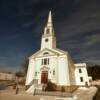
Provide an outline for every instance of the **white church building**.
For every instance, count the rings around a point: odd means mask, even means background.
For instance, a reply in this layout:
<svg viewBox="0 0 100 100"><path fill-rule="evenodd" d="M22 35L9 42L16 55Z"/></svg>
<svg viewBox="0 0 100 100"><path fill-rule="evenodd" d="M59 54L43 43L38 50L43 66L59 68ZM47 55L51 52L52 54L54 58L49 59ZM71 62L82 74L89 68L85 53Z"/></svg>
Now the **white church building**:
<svg viewBox="0 0 100 100"><path fill-rule="evenodd" d="M34 92L34 90L37 86L41 86L41 88L43 84L47 84L50 80L53 83L57 84L55 85L66 86L78 85L84 86L86 84L90 85L89 81L89 77L87 72L86 65L85 63L74 64L74 63L68 52L57 48L56 45L56 39L54 30L52 20L52 16L50 11L47 24L44 29L44 33L42 34L41 41L41 46L40 50L33 54L33 55L29 57L29 62L25 85L28 86L30 86L27 91L27 92L32 93Z"/></svg>

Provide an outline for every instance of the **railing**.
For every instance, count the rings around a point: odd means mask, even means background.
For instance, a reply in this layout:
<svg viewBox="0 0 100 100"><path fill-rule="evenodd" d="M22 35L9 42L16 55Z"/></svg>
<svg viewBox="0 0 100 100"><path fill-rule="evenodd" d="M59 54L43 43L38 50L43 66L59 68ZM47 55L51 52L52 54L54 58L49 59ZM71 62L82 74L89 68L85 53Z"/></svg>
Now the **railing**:
<svg viewBox="0 0 100 100"><path fill-rule="evenodd" d="M42 95L49 96L53 96L66 97L72 97L72 94L70 93L63 92L51 91L53 92L49 91L44 91L37 89L35 89L34 94L35 95Z"/></svg>

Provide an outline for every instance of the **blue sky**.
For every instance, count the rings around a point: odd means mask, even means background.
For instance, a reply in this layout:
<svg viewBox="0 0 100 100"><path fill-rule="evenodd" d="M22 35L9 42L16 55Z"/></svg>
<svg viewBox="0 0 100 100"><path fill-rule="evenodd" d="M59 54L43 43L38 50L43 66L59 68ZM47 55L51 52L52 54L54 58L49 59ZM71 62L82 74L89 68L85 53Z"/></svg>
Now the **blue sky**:
<svg viewBox="0 0 100 100"><path fill-rule="evenodd" d="M89 64L100 64L100 5L99 7L100 1L98 0L1 0L0 3L0 70L3 71L16 71L20 69L25 60L40 48L41 35L42 35L44 28L46 24L49 10L52 10L53 19L54 27L57 39L57 47L64 50L68 51L72 57L75 62L85 62Z"/></svg>

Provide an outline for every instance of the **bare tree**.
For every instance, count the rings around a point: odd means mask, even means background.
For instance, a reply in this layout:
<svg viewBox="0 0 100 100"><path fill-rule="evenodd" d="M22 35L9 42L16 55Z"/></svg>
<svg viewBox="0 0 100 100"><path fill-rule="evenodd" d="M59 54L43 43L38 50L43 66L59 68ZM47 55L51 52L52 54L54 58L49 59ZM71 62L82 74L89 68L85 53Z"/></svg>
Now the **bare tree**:
<svg viewBox="0 0 100 100"><path fill-rule="evenodd" d="M29 60L27 59L22 65L22 71L24 75L25 76L26 76L28 68Z"/></svg>

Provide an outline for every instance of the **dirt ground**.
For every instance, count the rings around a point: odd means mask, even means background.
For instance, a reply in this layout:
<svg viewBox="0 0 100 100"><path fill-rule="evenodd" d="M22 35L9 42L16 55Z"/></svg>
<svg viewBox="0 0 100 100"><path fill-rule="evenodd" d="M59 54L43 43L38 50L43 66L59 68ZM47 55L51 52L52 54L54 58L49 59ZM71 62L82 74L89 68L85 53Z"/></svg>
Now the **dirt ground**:
<svg viewBox="0 0 100 100"><path fill-rule="evenodd" d="M17 94L14 93L17 93L13 90L0 91L0 100L94 100L92 99L96 93L97 89L96 87L92 87L88 88L80 87L80 88L76 90L73 94L73 97L71 98L67 97L69 98L65 98L50 96L41 96L43 95L39 96L35 95L35 96L31 94L28 94L23 91L22 91ZM98 100L100 99L95 99ZM76 98L78 99L75 99Z"/></svg>
<svg viewBox="0 0 100 100"><path fill-rule="evenodd" d="M56 99L61 100L64 98L60 98L52 96L35 96L31 94L26 94L28 93L23 92L16 94L15 95L15 91L10 91L12 90L8 91L0 91L0 100L58 100Z"/></svg>

